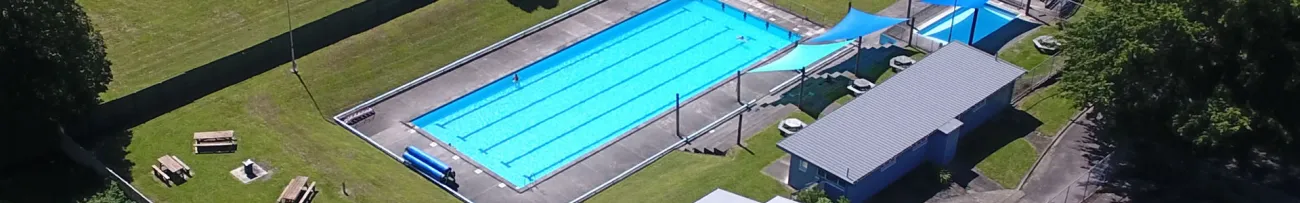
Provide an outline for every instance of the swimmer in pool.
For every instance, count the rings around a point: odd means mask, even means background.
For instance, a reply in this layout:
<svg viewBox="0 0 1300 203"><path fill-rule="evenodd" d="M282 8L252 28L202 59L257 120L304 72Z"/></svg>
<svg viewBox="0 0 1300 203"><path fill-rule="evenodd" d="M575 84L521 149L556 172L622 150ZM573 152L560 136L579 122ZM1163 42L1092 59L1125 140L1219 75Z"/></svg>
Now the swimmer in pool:
<svg viewBox="0 0 1300 203"><path fill-rule="evenodd" d="M741 43L747 42L747 38L746 37L742 35L738 35L737 38L738 41L743 42Z"/></svg>
<svg viewBox="0 0 1300 203"><path fill-rule="evenodd" d="M519 83L520 79L518 74L514 74L513 76L513 80L512 81L517 84Z"/></svg>

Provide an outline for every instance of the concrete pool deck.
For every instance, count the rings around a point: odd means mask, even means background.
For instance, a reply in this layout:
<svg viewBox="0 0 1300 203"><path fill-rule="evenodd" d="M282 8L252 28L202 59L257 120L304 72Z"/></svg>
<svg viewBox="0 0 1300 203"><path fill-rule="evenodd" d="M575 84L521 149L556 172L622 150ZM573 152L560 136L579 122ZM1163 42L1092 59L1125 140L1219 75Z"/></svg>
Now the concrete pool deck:
<svg viewBox="0 0 1300 203"><path fill-rule="evenodd" d="M457 182L451 185L459 195L472 202L569 202L578 198L634 167L680 141L679 135L688 135L723 117L742 106L736 100L736 85L731 78L688 100L683 100L681 112L681 132L677 132L675 115L671 110L660 114L652 120L623 135L521 190L516 190L485 168L405 123L425 113L452 101L477 89L633 16L663 1L606 0L507 44L459 66L449 66L448 70L394 94L362 108L371 108L375 112L373 116L351 127L383 149L399 154L408 146L414 146L448 164L457 172ZM754 0L719 0L805 37L816 34L824 29L797 16ZM746 101L768 95L768 91L798 74L791 72L773 72L758 74L747 74L742 77L740 96ZM778 108L756 109L747 114L746 129L768 123L763 119L785 117L760 115L783 112ZM375 173L391 173L386 170ZM746 130L751 134L757 130Z"/></svg>

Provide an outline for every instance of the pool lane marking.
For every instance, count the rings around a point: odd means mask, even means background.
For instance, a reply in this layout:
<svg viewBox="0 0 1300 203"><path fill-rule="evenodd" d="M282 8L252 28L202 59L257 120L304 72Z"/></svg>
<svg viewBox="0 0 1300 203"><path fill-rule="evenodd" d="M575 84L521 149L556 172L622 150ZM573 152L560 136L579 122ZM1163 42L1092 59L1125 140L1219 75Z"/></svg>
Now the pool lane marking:
<svg viewBox="0 0 1300 203"><path fill-rule="evenodd" d="M493 121L466 134L462 137L459 137L463 140L468 137L475 134L480 131L488 128L522 111L531 107L536 104L542 102L531 102L523 107L506 114L499 119ZM625 57L597 72L586 76L578 80L573 82L559 90L551 93L562 92L568 89L605 71L609 71L611 67L626 61L632 57ZM688 30L684 29L673 34L668 37L658 41L651 46L648 46L632 54L633 55L638 55L648 50L677 35ZM687 28L689 29L700 24L705 21L700 21ZM505 139L508 140L520 134L515 134ZM480 152L486 153L485 149L479 149Z"/></svg>
<svg viewBox="0 0 1300 203"><path fill-rule="evenodd" d="M564 113L606 92L628 81L632 78L635 78L674 58L681 56L680 51L678 54L659 61L640 71L594 94L564 109L525 128L514 135L504 140L502 140L486 148L480 150L484 152L489 151L502 144L511 140L516 136L520 135ZM688 47L681 52L686 52L714 39L716 37L732 29L727 28L719 31ZM550 143L563 136L557 136L551 140L546 142L543 146ZM533 150L528 151L526 154L536 150L538 148L533 148ZM725 53L733 49L727 49L721 53ZM699 64L707 63L709 61L704 61ZM686 71L689 72L690 68Z"/></svg>
<svg viewBox="0 0 1300 203"><path fill-rule="evenodd" d="M741 47L742 44L736 44L731 47L711 57L707 60L701 62L667 80L662 81L654 87L647 90L630 99L623 102L615 106L623 106L644 96L649 93L654 91L675 80L710 62L715 59L730 52L735 49ZM520 159L529 155L539 149L563 137L564 137L597 119L606 115L615 110L609 110L593 117L580 125L573 127L569 130L536 147L512 159L508 162L502 162L507 166ZM600 141L604 139L596 139ZM680 56L682 53L678 53ZM584 149L585 147L578 149ZM565 157L566 160L569 157Z"/></svg>
<svg viewBox="0 0 1300 203"><path fill-rule="evenodd" d="M465 140L475 133L496 123L509 116L519 112L537 102L548 97L542 97L521 108L517 109L494 121L466 134L458 136L461 140ZM516 90L495 98L487 103L475 107L470 111L459 115L455 118L446 122L449 123L457 120L464 116L469 115L473 112L483 108L494 102L507 97L512 94L520 91ZM566 69L579 63L575 62L564 66L559 69L550 72L538 79L537 78L533 84L540 82L544 79L559 72L563 69ZM607 70L603 69L576 81L572 82L567 86L551 93L560 92L570 87L579 82L587 80L593 75L594 75ZM602 48L577 60L578 61L584 61L610 47L615 47L611 45ZM646 50L672 37L670 36L667 38L661 39L653 45L645 47ZM631 38L629 37L614 42L617 44ZM697 22L689 28L699 25L702 22ZM615 63L616 64L626 60L626 58ZM638 54L644 51L644 48L643 50L633 54Z"/></svg>
<svg viewBox="0 0 1300 203"><path fill-rule="evenodd" d="M435 125L444 126L476 111L514 93L519 91L522 87L527 85L519 84L521 88L517 88L513 91L509 91L502 95L494 97L486 103L474 107L468 111L461 113L450 119L441 119L443 122L435 122ZM672 17L679 15L684 11L678 11L669 15L669 17L655 22L644 28L636 30L613 41L615 45L632 38L631 36L638 35L652 27L655 27L667 21ZM534 77L532 84L539 82L543 79L547 78L555 73L568 68L577 63L570 63L548 72L540 77ZM607 49L614 46L613 45L601 47L590 53L582 56L576 61L583 61L588 58L602 52ZM497 80L497 82L503 81L504 77Z"/></svg>
<svg viewBox="0 0 1300 203"><path fill-rule="evenodd" d="M561 162L579 153L585 151L583 150L590 147L593 145L600 144L603 139L597 139L583 147L578 150L566 155L563 159L559 159L549 165L543 169L554 167ZM624 129L642 122L630 122L619 129ZM531 178L538 175L544 170L539 170L525 177L532 179ZM764 56L770 54L758 54L752 58L751 56L751 61ZM731 69L735 70L748 65L749 64L741 64ZM712 85L707 86L702 86L693 90L693 92L701 90L703 88L711 87ZM647 116L661 112L659 111L655 111L646 114ZM770 48L767 52L759 52L762 53L767 53L774 49ZM606 135L606 139L609 136L615 134L611 133ZM660 105L660 109L669 104ZM728 74L723 76L729 76ZM641 117L644 118L645 116Z"/></svg>

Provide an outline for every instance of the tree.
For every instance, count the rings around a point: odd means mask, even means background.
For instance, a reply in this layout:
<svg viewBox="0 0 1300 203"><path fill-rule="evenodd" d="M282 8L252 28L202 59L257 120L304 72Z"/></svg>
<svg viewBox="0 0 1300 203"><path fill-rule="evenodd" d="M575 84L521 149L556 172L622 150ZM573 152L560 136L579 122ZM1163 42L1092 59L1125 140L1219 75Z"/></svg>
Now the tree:
<svg viewBox="0 0 1300 203"><path fill-rule="evenodd" d="M1300 132L1300 2L1293 0L1106 0L1104 8L1092 4L1087 8L1091 13L1073 21L1064 36L1068 43L1062 53L1066 63L1060 82L1067 95L1083 106L1093 106L1099 130L1127 144L1139 155L1155 154L1155 150L1165 150L1164 154L1181 154L1232 171L1240 171L1243 177L1261 181L1282 180L1294 172L1296 155L1300 155L1300 142L1295 141Z"/></svg>
<svg viewBox="0 0 1300 203"><path fill-rule="evenodd" d="M820 199L828 199L824 190L820 188L820 185L815 184L804 188L800 190L795 193L795 201L803 203L816 203L820 201Z"/></svg>
<svg viewBox="0 0 1300 203"><path fill-rule="evenodd" d="M795 201L803 203L849 203L850 201L846 196L842 195L838 198L834 200L830 199L820 185L814 184L803 189L798 191L794 194L795 198Z"/></svg>
<svg viewBox="0 0 1300 203"><path fill-rule="evenodd" d="M0 76L0 129L5 129L2 143L6 144L4 153L9 158L52 146L60 123L74 122L95 107L99 102L98 94L105 91L111 79L110 63L105 57L105 47L101 37L93 28L82 8L71 0L10 0L0 4Z"/></svg>

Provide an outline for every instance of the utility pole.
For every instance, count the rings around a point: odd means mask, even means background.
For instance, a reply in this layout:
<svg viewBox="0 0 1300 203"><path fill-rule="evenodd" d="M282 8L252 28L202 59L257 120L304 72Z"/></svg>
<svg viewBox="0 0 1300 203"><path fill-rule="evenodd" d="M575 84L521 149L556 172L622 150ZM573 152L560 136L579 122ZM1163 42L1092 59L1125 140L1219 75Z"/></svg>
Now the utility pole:
<svg viewBox="0 0 1300 203"><path fill-rule="evenodd" d="M307 94L319 116L326 119L327 121L331 119L324 115L310 90L305 83L305 81L300 74L298 70L298 65L296 61L297 56L295 50L293 32L295 28L292 20L291 5L289 0L285 0L286 10L289 28L288 26L289 45L291 64L290 72L296 77Z"/></svg>

